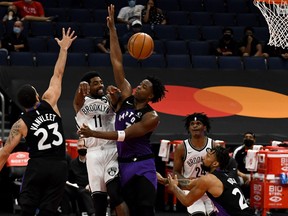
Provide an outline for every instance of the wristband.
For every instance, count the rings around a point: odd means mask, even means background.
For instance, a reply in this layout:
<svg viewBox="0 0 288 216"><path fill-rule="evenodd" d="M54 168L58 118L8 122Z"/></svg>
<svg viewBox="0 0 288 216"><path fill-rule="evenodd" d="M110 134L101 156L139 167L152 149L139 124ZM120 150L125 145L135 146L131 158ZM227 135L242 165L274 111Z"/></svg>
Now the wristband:
<svg viewBox="0 0 288 216"><path fill-rule="evenodd" d="M123 130L119 130L117 131L118 135L117 141L120 141L121 142L125 140L125 131Z"/></svg>

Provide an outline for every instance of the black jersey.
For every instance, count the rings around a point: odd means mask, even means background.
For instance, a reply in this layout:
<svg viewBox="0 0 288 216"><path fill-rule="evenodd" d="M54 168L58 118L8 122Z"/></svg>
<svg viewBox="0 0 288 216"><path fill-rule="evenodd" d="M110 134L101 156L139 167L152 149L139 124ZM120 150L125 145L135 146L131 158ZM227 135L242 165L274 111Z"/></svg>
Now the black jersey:
<svg viewBox="0 0 288 216"><path fill-rule="evenodd" d="M235 179L230 177L224 172L215 170L215 171L210 174L212 174L216 176L223 184L224 188L223 193L218 197L213 197L208 191L207 194L209 197L213 202L217 208L219 212L217 215L222 216L250 216L255 215L253 209L249 207L249 206L240 188Z"/></svg>
<svg viewBox="0 0 288 216"><path fill-rule="evenodd" d="M45 101L41 100L40 103L36 109L32 109L26 112L22 113L20 117L25 123L28 129L27 135L25 138L28 148L30 158L47 157L54 157L62 159L65 159L65 141L64 134L61 117L54 111L50 104Z"/></svg>

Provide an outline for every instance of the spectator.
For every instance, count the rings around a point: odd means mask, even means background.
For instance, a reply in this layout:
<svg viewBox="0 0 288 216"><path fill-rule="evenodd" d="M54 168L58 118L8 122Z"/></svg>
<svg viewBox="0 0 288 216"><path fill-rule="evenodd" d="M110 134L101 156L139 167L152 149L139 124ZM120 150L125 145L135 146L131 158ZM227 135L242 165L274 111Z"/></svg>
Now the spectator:
<svg viewBox="0 0 288 216"><path fill-rule="evenodd" d="M255 39L254 33L254 29L251 27L246 27L244 30L244 36L240 44L240 49L239 47L242 56L263 56L263 54L262 49L263 49L262 45L256 37Z"/></svg>
<svg viewBox="0 0 288 216"><path fill-rule="evenodd" d="M127 45L129 40L132 35L136 33L141 32L142 28L142 24L141 21L137 20L134 20L131 25L131 27L129 31L125 34L122 37L120 45L120 47L122 43L124 46L125 53L128 50Z"/></svg>
<svg viewBox="0 0 288 216"><path fill-rule="evenodd" d="M1 41L1 48L3 48L7 50L9 52L14 52L29 51L29 48L27 38L23 33L24 27L22 22L20 21L15 21L14 25L13 26L13 32L5 36L4 37Z"/></svg>
<svg viewBox="0 0 288 216"><path fill-rule="evenodd" d="M109 29L107 28L106 28L104 33L104 37L98 41L97 46L97 47L100 52L109 54L110 52L110 42L109 37L110 37L109 33ZM125 49L123 45L122 41L119 41L120 46L122 53L125 53Z"/></svg>
<svg viewBox="0 0 288 216"><path fill-rule="evenodd" d="M194 113L189 115L185 119L185 128L189 135L188 139L184 140L182 144L179 144L175 150L174 157L174 165L173 170L179 179L187 179L198 178L201 176L206 174L205 170L202 170L201 163L201 158L206 155L207 149L211 149L216 143L210 138L207 135L210 129L210 123L209 119L205 114L201 113ZM201 198L194 202L193 205L187 207L188 213L192 215L196 214L203 215L215 215L214 210L214 205L205 193Z"/></svg>
<svg viewBox="0 0 288 216"><path fill-rule="evenodd" d="M288 52L287 48L283 49L285 48L272 46L267 45L266 47L265 45L265 52L269 53L268 54L268 58L269 56L274 57L279 57L283 59L284 60L288 60Z"/></svg>
<svg viewBox="0 0 288 216"><path fill-rule="evenodd" d="M157 4L156 0L148 0L147 3L147 5L145 7L142 11L142 20L144 24L150 24L152 28L155 25L161 24L165 25L166 23L166 18L163 13L161 9L157 7Z"/></svg>
<svg viewBox="0 0 288 216"><path fill-rule="evenodd" d="M252 132L246 132L245 134L244 132L243 143L243 144L235 149L233 153L233 159L234 157L238 165L238 175L240 180L240 184L242 188L244 194L246 198L250 198L250 174L251 172L246 169L245 166L245 162L247 154L247 152L249 149L253 149L253 145L255 145L256 139L256 137L254 133Z"/></svg>
<svg viewBox="0 0 288 216"><path fill-rule="evenodd" d="M230 28L224 28L222 32L223 34L222 38L220 39L216 48L216 55L225 56L236 56L238 53L238 47L237 43L233 38L233 30Z"/></svg>
<svg viewBox="0 0 288 216"><path fill-rule="evenodd" d="M6 1L0 2L0 6L12 6L14 5L16 7L20 17L22 21L51 21L56 17L45 17L44 9L41 3L37 1L31 0L19 0L21 1L10 2Z"/></svg>
<svg viewBox="0 0 288 216"><path fill-rule="evenodd" d="M2 20L3 22L4 23L8 21L16 21L20 20L20 19L19 15L17 11L17 7L14 5L10 5L12 6L9 6L7 10L7 14L4 16Z"/></svg>
<svg viewBox="0 0 288 216"><path fill-rule="evenodd" d="M64 199L68 204L70 200L77 200L79 208L84 212L86 212L90 216L95 216L94 206L90 191L88 178L88 174L86 164L86 157L87 149L84 144L84 139L79 139L77 147L78 151L78 157L72 160L69 165L68 182L70 182L66 185ZM67 215L71 213L71 209L65 209L63 204L62 207L62 213ZM83 209L80 208L83 207Z"/></svg>
<svg viewBox="0 0 288 216"><path fill-rule="evenodd" d="M121 8L117 17L117 21L120 23L124 23L127 24L127 28L129 29L131 25L134 20L138 20L141 21L141 12L144 7L143 5L136 5L136 0L128 0L128 5L130 6L126 6Z"/></svg>

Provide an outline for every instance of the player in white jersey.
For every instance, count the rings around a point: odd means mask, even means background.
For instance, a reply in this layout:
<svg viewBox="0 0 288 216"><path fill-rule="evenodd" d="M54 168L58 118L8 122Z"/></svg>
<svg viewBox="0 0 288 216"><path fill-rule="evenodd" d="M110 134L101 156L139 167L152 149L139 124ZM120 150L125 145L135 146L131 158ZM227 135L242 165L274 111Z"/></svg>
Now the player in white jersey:
<svg viewBox="0 0 288 216"><path fill-rule="evenodd" d="M184 178L188 179L197 178L201 176L201 175L205 175L205 171L201 167L202 158L206 155L207 151L205 149L214 147L214 142L211 138L207 137L207 133L210 129L210 125L209 118L203 113L194 113L187 116L185 120L185 127L188 132L190 137L188 139L184 140L182 144L179 144L175 150L174 157L174 165L173 170L180 180ZM193 203L191 206L187 207L187 210L190 215L196 216L216 215L214 205L205 193L202 198Z"/></svg>
<svg viewBox="0 0 288 216"><path fill-rule="evenodd" d="M87 149L86 161L90 188L94 202L96 216L106 216L107 200L107 193L109 197L111 206L115 208L117 216L121 216L128 215L128 209L121 196L120 186L118 174L119 170L117 159L118 156L117 151L116 142L112 140L107 140L90 137L85 139L85 145ZM99 131L114 131L115 115L112 104L117 98L119 91L116 87L109 86L106 90L110 93L104 96L104 84L99 74L93 71L85 74L81 80L81 81L75 95L73 104L76 115L76 121L79 126L88 125L91 129Z"/></svg>

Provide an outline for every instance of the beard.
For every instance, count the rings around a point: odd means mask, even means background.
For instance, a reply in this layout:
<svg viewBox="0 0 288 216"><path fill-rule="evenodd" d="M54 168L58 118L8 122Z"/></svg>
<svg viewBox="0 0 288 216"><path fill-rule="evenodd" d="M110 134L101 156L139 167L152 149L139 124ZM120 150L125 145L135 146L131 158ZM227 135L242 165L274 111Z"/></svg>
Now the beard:
<svg viewBox="0 0 288 216"><path fill-rule="evenodd" d="M211 167L205 166L202 162L201 166L202 170L206 172L210 172L211 169L209 168Z"/></svg>

